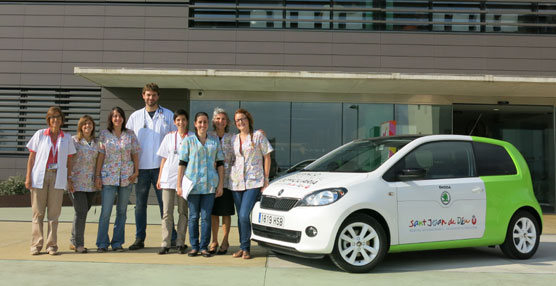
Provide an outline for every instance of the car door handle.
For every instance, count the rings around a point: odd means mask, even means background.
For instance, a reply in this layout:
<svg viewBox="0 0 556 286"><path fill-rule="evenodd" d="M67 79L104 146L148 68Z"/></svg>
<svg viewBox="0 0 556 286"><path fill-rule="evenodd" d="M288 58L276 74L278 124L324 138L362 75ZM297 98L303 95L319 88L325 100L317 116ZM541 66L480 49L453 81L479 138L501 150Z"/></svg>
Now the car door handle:
<svg viewBox="0 0 556 286"><path fill-rule="evenodd" d="M480 193L484 191L484 189L480 187L475 187L477 188L473 188L472 191L474 193Z"/></svg>

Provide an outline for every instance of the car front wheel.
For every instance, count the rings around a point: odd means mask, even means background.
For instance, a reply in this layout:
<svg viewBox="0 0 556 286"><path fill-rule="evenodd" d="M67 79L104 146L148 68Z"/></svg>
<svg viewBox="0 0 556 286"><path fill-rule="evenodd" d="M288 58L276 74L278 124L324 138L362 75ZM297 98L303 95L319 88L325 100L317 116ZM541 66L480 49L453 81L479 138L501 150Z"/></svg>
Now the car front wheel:
<svg viewBox="0 0 556 286"><path fill-rule="evenodd" d="M369 272L372 269L384 258L387 252L387 240L385 232L382 226L377 220L370 216L363 214L355 214L347 218L341 226L337 235L333 251L330 256L333 262L341 269L348 272L359 273Z"/></svg>
<svg viewBox="0 0 556 286"><path fill-rule="evenodd" d="M515 259L528 259L534 255L538 247L540 239L540 231L537 220L528 212L524 211L519 211L511 219L507 232L505 242L500 246L503 253L510 258Z"/></svg>

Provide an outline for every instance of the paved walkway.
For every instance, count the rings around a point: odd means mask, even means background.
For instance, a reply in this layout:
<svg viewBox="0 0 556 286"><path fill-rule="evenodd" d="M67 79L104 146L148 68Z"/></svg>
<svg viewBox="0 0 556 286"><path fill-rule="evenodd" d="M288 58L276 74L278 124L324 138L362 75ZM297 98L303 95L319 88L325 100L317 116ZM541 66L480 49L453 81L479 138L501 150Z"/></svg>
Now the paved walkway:
<svg viewBox="0 0 556 286"><path fill-rule="evenodd" d="M68 250L73 208L64 208L58 233L61 256L51 256L44 254L37 256L29 256L30 224L31 210L27 208L0 208L0 279L3 285L123 285L173 284L184 285L314 285L403 285L490 285L495 283L505 285L552 285L556 277L556 215L545 215L545 227L538 252L533 259L521 261L506 259L498 248L492 249L487 247L449 250L391 254L372 273L356 275L340 272L329 259L315 260L301 259L284 256L276 256L257 246L253 246L254 260L235 259L228 255L209 258L197 257L193 258L175 253L156 255L160 242L160 220L157 208L150 205L148 233L145 250L120 253L111 252L100 254L95 252L96 224L100 209L90 211L85 240L92 253L78 254ZM128 209L128 224L126 228L126 246L134 239L133 206ZM231 251L237 250L238 240L237 228L233 226L231 236Z"/></svg>

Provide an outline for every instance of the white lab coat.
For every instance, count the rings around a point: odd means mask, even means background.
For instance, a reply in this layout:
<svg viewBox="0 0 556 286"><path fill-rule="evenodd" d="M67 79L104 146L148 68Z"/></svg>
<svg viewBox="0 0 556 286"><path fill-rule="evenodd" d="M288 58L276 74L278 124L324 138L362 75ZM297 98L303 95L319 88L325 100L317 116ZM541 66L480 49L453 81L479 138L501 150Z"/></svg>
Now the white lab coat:
<svg viewBox="0 0 556 286"><path fill-rule="evenodd" d="M173 132L169 133L165 136L157 153L161 157L167 159L161 171L160 180L160 184L162 189L177 189L177 180L179 161L179 153L183 141L176 130ZM194 132L189 131L186 136L195 136Z"/></svg>
<svg viewBox="0 0 556 286"><path fill-rule="evenodd" d="M152 119L144 108L136 111L129 117L126 127L134 131L142 148L139 155L139 169L155 169L160 167L161 157L156 154L164 137L169 132L177 130L177 128L173 123L173 112L160 106L159 107Z"/></svg>
<svg viewBox="0 0 556 286"><path fill-rule="evenodd" d="M47 129L41 129L35 133L26 146L31 151L36 152L35 162L34 163L31 174L32 180L32 188L42 189L49 155L52 147L52 143L50 137L47 133ZM57 167L55 186L56 189L66 189L67 185L67 163L68 155L76 154L76 151L71 134L60 131L57 144Z"/></svg>

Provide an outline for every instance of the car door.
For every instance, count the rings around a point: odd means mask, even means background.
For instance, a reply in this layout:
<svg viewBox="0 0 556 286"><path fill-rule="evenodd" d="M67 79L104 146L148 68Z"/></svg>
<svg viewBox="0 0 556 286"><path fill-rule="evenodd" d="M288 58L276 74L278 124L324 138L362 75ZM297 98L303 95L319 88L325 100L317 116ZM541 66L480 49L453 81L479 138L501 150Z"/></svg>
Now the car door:
<svg viewBox="0 0 556 286"><path fill-rule="evenodd" d="M431 242L464 239L479 238L483 236L485 226L486 208L486 198L484 182L476 176L472 146L470 142L458 141L442 141L423 144L413 150L392 167L390 173L398 174L389 186L396 189L398 212L399 241L401 244ZM403 176L404 172L411 172L411 170L420 172L421 176L413 177Z"/></svg>

